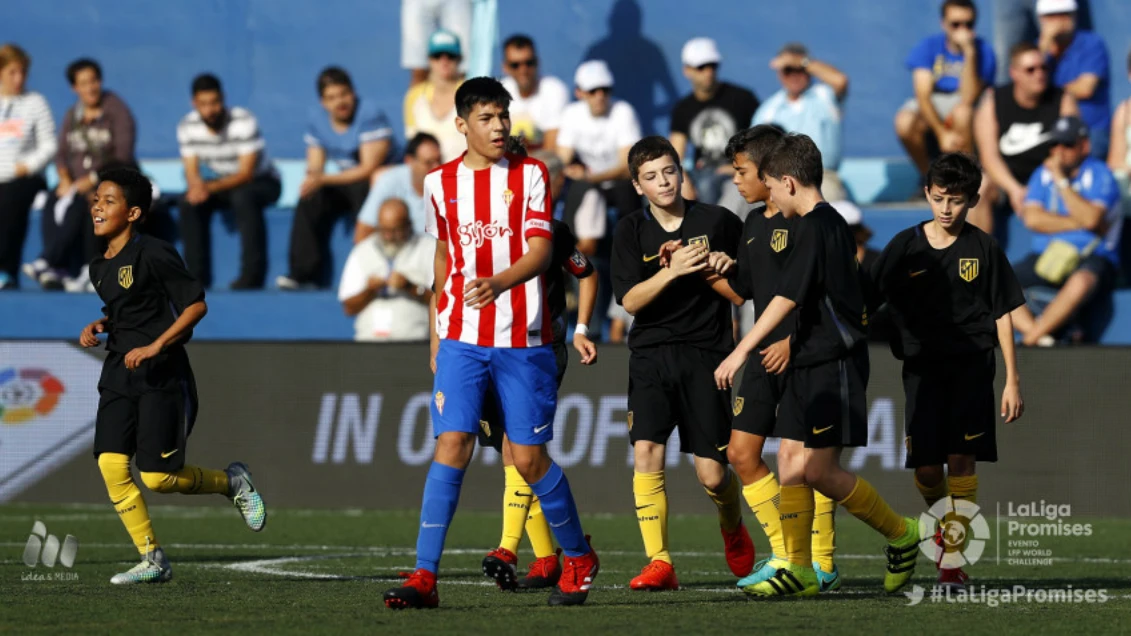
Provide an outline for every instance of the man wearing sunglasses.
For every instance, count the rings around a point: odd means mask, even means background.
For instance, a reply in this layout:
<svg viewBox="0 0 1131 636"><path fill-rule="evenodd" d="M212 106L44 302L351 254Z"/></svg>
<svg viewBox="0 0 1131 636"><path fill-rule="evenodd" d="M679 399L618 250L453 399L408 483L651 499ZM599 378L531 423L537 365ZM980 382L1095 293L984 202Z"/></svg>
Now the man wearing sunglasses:
<svg viewBox="0 0 1131 636"><path fill-rule="evenodd" d="M1023 211L1027 183L1031 176L1048 157L1052 144L1050 136L1058 117L1078 114L1076 101L1069 93L1050 85L1044 57L1034 43L1024 42L1013 47L1010 54L1009 71L1011 82L1003 86L988 88L978 105L974 123L975 140L985 175L978 206L969 213L968 222L992 234L997 213L1008 215L1010 210L1019 214Z"/></svg>
<svg viewBox="0 0 1131 636"><path fill-rule="evenodd" d="M1032 252L1014 268L1023 288L1044 287L1057 289L1056 294L1035 320L1026 305L1013 312L1015 328L1021 333L1024 345L1051 345L1071 322L1080 325L1079 336L1070 339L1094 342L1098 336L1086 316L1099 300L1112 294L1119 263L1119 248L1123 219L1121 212L1119 187L1113 174L1102 160L1090 155L1089 127L1075 116L1059 118L1050 136L1053 146L1045 162L1030 178L1021 218L1033 233ZM1084 320L1074 320L1082 311Z"/></svg>
<svg viewBox="0 0 1131 636"><path fill-rule="evenodd" d="M429 73L427 79L409 89L404 97L404 115L405 139L411 139L419 133L427 133L439 140L442 162L449 162L461 156L466 149L466 139L457 129L455 123L456 116L455 95L464 79L460 66L463 56L460 38L453 32L441 29L431 35L428 45L428 57Z"/></svg>
<svg viewBox="0 0 1131 636"><path fill-rule="evenodd" d="M511 135L524 138L529 153L541 149L552 151L556 149L556 144L562 113L569 100L568 88L559 78L551 76L541 76L539 72L539 62L533 40L526 35L516 34L508 38L503 45L503 68L506 75L501 81L512 97L510 108L512 123Z"/></svg>
<svg viewBox="0 0 1131 636"><path fill-rule="evenodd" d="M941 152L970 152L973 148L971 127L975 103L986 85L992 85L996 69L996 59L991 45L974 33L977 11L973 0L945 0L941 6L942 32L925 38L912 50L905 63L912 72L914 97L904 104L896 115L894 123L896 132L909 156L923 177L929 164L929 136L934 136Z"/></svg>
<svg viewBox="0 0 1131 636"><path fill-rule="evenodd" d="M759 104L757 97L749 89L719 80L719 68L722 58L714 40L704 37L690 39L684 46L681 53L684 75L691 84L692 92L677 102L672 112L670 141L686 165L688 142L694 147L693 165L686 170L687 178L684 182L684 197L706 203L723 205L720 199L734 172L731 162L726 159L725 150L728 141L751 120ZM737 190L730 186L735 195L736 203L738 199Z"/></svg>
<svg viewBox="0 0 1131 636"><path fill-rule="evenodd" d="M821 189L825 200L833 201L845 200L849 198L837 172L842 156L843 139L841 106L848 90L849 80L845 74L831 64L810 58L807 47L799 43L787 43L770 63L770 67L777 72L782 88L761 105L756 112L751 125L776 124L788 132L806 135L814 141L822 156L824 171Z"/></svg>

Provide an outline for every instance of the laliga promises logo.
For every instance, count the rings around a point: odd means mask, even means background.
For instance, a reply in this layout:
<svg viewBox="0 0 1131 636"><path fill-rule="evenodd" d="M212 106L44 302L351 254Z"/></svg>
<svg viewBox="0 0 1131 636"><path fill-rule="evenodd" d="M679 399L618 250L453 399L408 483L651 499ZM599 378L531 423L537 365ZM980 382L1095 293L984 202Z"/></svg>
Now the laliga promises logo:
<svg viewBox="0 0 1131 636"><path fill-rule="evenodd" d="M938 501L919 517L919 531L922 538L920 548L925 552L932 547L937 567L944 569L953 569L977 562L984 550L990 535L988 524L977 505L966 500L947 497Z"/></svg>
<svg viewBox="0 0 1131 636"><path fill-rule="evenodd" d="M485 224L481 221L475 221L474 223L470 223L459 225L457 230L460 236L460 244L466 246L474 244L475 247L482 247L486 240L500 238L513 235L513 231L509 228L497 223Z"/></svg>
<svg viewBox="0 0 1131 636"><path fill-rule="evenodd" d="M0 371L0 424L20 424L50 414L57 406L65 390L61 381L44 369L23 369L7 368Z"/></svg>

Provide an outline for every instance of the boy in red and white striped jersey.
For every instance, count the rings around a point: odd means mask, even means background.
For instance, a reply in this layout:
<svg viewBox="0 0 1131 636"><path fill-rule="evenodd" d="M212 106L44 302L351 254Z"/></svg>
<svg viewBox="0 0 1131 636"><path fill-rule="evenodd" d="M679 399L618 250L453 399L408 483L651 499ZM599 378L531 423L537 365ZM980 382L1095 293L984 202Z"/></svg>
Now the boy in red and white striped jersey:
<svg viewBox="0 0 1131 636"><path fill-rule="evenodd" d="M464 472L472 457L486 389L493 390L501 407L505 433L511 442L516 468L541 502L544 514L566 556L562 575L548 602L552 605L583 604L600 565L583 532L569 485L560 467L546 454L556 410L556 364L543 278L552 258L551 200L546 166L534 159L506 153L505 146L510 129L509 94L495 79L480 77L466 81L456 93L457 129L467 137L468 151L458 159L443 165L425 178L424 195L428 232L437 239L435 262L435 319L432 340L432 364L436 377L431 413L437 443L424 491L415 571L404 586L386 591L385 604L394 609L437 606L436 574L447 531L457 504Z"/></svg>

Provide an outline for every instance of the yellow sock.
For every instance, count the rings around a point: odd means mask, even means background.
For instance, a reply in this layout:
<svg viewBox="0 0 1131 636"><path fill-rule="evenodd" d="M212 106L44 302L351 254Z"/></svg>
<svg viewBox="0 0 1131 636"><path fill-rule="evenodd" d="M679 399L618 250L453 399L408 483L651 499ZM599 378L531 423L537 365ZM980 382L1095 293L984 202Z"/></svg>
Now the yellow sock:
<svg viewBox="0 0 1131 636"><path fill-rule="evenodd" d="M836 503L830 498L814 490L815 509L812 536L812 557L823 571L831 574L834 568L835 540L836 534L835 521Z"/></svg>
<svg viewBox="0 0 1131 636"><path fill-rule="evenodd" d="M793 486L781 486L779 507L785 554L790 563L807 568L811 568L812 559L811 538L815 509L813 489L807 485L797 485Z"/></svg>
<svg viewBox="0 0 1131 636"><path fill-rule="evenodd" d="M758 481L743 487L743 496L758 520L769 541L773 555L785 559L785 550L779 509L780 487L775 475L771 472L765 477Z"/></svg>
<svg viewBox="0 0 1131 636"><path fill-rule="evenodd" d="M513 553L517 552L529 511L533 494L531 489L514 466L504 466L505 481L503 501L503 515L502 534L499 545Z"/></svg>
<svg viewBox="0 0 1131 636"><path fill-rule="evenodd" d="M228 494L229 484L227 474L222 470L208 469L190 465L186 465L176 473L142 472L141 477L143 482L150 490L160 493L205 494Z"/></svg>
<svg viewBox="0 0 1131 636"><path fill-rule="evenodd" d="M640 528L646 552L650 560L659 560L671 564L672 560L668 549L667 514L668 503L666 495L664 471L650 473L634 472L633 486L637 518Z"/></svg>
<svg viewBox="0 0 1131 636"><path fill-rule="evenodd" d="M528 516L525 523L525 530L536 558L543 558L554 554L554 545L552 533L548 523L542 512L540 500L535 496L531 501Z"/></svg>
<svg viewBox="0 0 1131 636"><path fill-rule="evenodd" d="M955 499L963 499L976 504L977 498L978 478L976 474L969 476L948 476L946 482L950 492L950 496Z"/></svg>
<svg viewBox="0 0 1131 636"><path fill-rule="evenodd" d="M741 507L740 503L741 497L741 484L735 475L728 469L725 473L725 481L717 492L705 488L705 490L717 507L720 526L724 531L730 532L738 528L742 521Z"/></svg>
<svg viewBox="0 0 1131 636"><path fill-rule="evenodd" d="M110 453L101 453L98 458L98 465L106 485L108 493L116 511L139 552L144 556L147 548L152 549L159 546L155 538L149 513L141 491L133 480L129 467L130 457L124 454Z"/></svg>
<svg viewBox="0 0 1131 636"><path fill-rule="evenodd" d="M890 541L895 541L904 535L907 531L904 519L894 511L869 483L861 477L857 476L854 488L846 498L839 502L848 512L885 536Z"/></svg>
<svg viewBox="0 0 1131 636"><path fill-rule="evenodd" d="M943 480L934 486L926 486L916 477L914 477L915 484L922 496L928 508L932 506L938 501L948 496L948 480Z"/></svg>

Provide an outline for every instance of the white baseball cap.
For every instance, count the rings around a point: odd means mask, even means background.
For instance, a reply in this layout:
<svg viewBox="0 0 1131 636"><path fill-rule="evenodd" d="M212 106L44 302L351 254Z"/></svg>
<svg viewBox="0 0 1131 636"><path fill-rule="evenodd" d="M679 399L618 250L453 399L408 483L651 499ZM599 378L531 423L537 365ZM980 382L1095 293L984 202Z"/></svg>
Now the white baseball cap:
<svg viewBox="0 0 1131 636"><path fill-rule="evenodd" d="M709 64L717 64L721 62L722 58L713 39L704 37L690 39L683 47L681 57L683 65L697 68Z"/></svg>
<svg viewBox="0 0 1131 636"><path fill-rule="evenodd" d="M574 80L578 89L587 92L600 88L611 88L614 84L613 76L605 61L601 60L589 60L581 64L576 70Z"/></svg>
<svg viewBox="0 0 1131 636"><path fill-rule="evenodd" d="M1054 14L1075 13L1079 9L1076 0L1038 0L1036 4L1036 14L1039 16Z"/></svg>
<svg viewBox="0 0 1131 636"><path fill-rule="evenodd" d="M844 219L849 226L861 225L863 222L863 215L861 210L852 202L845 200L830 202L830 203Z"/></svg>

